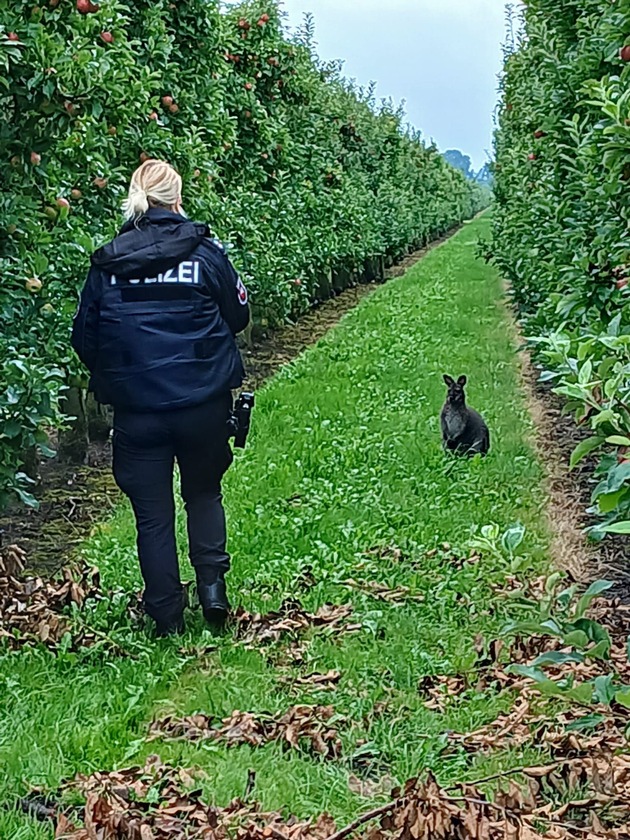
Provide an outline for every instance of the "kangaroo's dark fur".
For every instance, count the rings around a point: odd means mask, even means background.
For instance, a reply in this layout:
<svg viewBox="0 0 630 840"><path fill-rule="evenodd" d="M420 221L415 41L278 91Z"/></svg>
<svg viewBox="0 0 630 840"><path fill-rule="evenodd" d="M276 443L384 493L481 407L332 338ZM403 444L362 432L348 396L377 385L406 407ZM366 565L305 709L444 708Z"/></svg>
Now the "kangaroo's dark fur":
<svg viewBox="0 0 630 840"><path fill-rule="evenodd" d="M482 416L476 411L466 405L466 401L464 388L467 382L466 376L462 376L456 381L448 375L444 375L444 380L448 387L448 395L441 413L441 426L444 449L458 454L472 456L477 454L486 455L490 447L490 437L489 430Z"/></svg>

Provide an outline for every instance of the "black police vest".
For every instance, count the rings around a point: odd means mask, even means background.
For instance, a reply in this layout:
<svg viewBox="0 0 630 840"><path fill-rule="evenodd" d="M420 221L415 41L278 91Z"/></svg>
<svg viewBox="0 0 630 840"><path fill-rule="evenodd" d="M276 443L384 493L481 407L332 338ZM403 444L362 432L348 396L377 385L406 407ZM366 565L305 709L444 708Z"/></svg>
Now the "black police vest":
<svg viewBox="0 0 630 840"><path fill-rule="evenodd" d="M121 279L101 272L102 291L100 305L97 366L92 379L97 400L118 408L139 411L159 411L186 407L198 404L240 386L243 378L242 362L232 333L221 316L217 302L212 297L205 277L211 269L199 248L177 266L156 276Z"/></svg>

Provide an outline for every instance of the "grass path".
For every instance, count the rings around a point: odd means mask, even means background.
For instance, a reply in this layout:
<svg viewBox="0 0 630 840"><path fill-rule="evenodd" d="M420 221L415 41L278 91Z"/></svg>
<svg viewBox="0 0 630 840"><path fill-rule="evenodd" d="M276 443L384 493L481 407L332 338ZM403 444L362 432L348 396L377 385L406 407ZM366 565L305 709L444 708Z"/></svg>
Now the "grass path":
<svg viewBox="0 0 630 840"><path fill-rule="evenodd" d="M350 634L310 634L301 665L291 665L284 646L249 650L229 637L219 640L217 650L182 657L179 641L150 642L131 630L117 605L99 605L90 619L132 649L134 656L117 658L94 652L53 656L39 649L0 657L0 798L3 802L37 784L54 787L68 775L140 761L148 753L207 770L206 796L220 805L243 793L249 768L257 771L256 796L269 808L285 807L303 818L327 810L342 822L380 801L375 783L370 800L349 789L348 778L402 781L430 766L442 781L478 777L523 758L509 753L491 760L446 747L447 730L467 731L493 719L511 699L472 689L450 699L443 714L427 708L417 686L426 675L462 673L474 667L476 635L495 636L510 609L491 590L509 572L509 559L492 556L460 568L432 550L447 542L464 555L477 528L495 522L502 531L520 521L528 528L521 552L524 578L549 567L541 469L528 442L531 430L519 378L513 339L501 301L501 285L493 268L476 259L476 243L487 231L489 220L481 217L427 256L403 277L378 289L309 352L287 367L259 394L252 442L230 473L226 489L234 567L230 581L234 599L250 610L275 610L285 598L297 598L311 611L326 603L352 603L362 632ZM332 704L340 717L343 758L326 762L276 744L228 749L218 743L144 743L147 725L156 714L202 711L225 718L234 710L276 713L298 702ZM469 374L469 401L485 413L493 435L493 449L486 461L447 461L441 451L438 416L444 393L441 373ZM84 545L85 557L101 566L105 585L133 590L139 585L130 512L125 506ZM343 584L349 578L406 587L418 598L391 605ZM0 810L0 836L17 840L52 837L49 829ZM296 689L291 677L340 670L340 682L334 690ZM185 646L217 643L193 616ZM397 547L403 552L371 552L373 547Z"/></svg>

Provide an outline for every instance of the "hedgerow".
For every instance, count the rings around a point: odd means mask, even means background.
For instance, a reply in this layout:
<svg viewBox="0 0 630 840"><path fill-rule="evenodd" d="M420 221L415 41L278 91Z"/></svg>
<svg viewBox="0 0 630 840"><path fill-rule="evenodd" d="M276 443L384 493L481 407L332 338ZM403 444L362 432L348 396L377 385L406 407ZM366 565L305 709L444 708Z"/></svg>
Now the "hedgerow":
<svg viewBox="0 0 630 840"><path fill-rule="evenodd" d="M57 397L61 384L82 374L68 347L69 325L92 250L118 230L120 206L131 171L146 157L164 157L176 165L184 177L187 214L209 222L218 235L233 246L233 258L250 285L256 322L275 325L358 278L373 278L381 258L394 260L480 210L485 197L405 124L403 113L344 80L337 64L323 64L314 53L310 21L294 38L286 36L279 8L272 2L250 2L223 12L217 0L102 0L51 0L41 5L0 0L0 106L6 118L0 126L0 242L3 280L0 298L2 377L0 384L0 504L15 487L24 452L44 441L43 425L58 423Z"/></svg>
<svg viewBox="0 0 630 840"><path fill-rule="evenodd" d="M612 533L630 533L630 317L628 282L630 275L629 213L630 147L630 3L604 0L528 0L521 19L512 21L517 35L507 47L496 147L495 190L497 203L493 251L498 264L509 281L529 336L535 337L545 375L568 401L580 424L591 430L591 437L576 450L574 462L596 450L603 454L593 495L594 537Z"/></svg>

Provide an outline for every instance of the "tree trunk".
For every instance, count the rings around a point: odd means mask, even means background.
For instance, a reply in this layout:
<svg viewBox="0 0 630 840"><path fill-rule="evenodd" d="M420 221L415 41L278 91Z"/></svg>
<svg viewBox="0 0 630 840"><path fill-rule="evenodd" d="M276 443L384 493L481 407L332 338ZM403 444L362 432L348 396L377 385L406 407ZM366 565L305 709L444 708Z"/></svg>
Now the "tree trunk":
<svg viewBox="0 0 630 840"><path fill-rule="evenodd" d="M83 389L75 388L69 388L59 402L62 411L68 418L68 427L59 433L58 456L60 461L77 465L86 463L88 454L88 423Z"/></svg>
<svg viewBox="0 0 630 840"><path fill-rule="evenodd" d="M113 420L108 409L97 402L92 394L89 394L85 402L87 417L88 437L89 441L106 442L109 437Z"/></svg>

